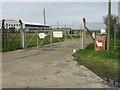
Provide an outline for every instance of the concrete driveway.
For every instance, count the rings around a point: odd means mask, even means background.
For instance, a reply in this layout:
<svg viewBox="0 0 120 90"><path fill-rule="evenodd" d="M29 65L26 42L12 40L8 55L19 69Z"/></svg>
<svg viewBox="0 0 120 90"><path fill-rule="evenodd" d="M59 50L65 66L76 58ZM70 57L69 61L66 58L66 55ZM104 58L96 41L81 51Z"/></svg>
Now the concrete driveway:
<svg viewBox="0 0 120 90"><path fill-rule="evenodd" d="M5 88L24 88L28 87L33 88L109 88L110 86L103 80L88 69L82 65L78 65L73 56L71 55L73 54L72 50L66 49L59 49L47 50L43 50L31 48L31 49L18 50L14 51L8 52L3 53L2 66L3 70L2 75L2 87ZM60 43L58 43L54 45L60 45ZM73 45L71 44L69 43L69 45Z"/></svg>

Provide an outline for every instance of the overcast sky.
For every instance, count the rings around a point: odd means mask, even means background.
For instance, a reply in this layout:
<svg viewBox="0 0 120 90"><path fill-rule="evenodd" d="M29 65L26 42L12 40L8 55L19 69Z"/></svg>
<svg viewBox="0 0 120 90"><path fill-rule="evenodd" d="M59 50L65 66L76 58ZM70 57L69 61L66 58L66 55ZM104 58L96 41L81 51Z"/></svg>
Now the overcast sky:
<svg viewBox="0 0 120 90"><path fill-rule="evenodd" d="M2 16L1 18L17 20L22 19L23 21L30 22L43 23L43 9L46 9L46 21L48 25L55 25L59 20L59 24L77 24L82 23L82 19L85 17L88 23L103 23L103 16L106 16L108 11L107 10L108 3L106 2L3 2L2 5ZM118 13L118 3L116 2L112 2L112 13L117 15Z"/></svg>

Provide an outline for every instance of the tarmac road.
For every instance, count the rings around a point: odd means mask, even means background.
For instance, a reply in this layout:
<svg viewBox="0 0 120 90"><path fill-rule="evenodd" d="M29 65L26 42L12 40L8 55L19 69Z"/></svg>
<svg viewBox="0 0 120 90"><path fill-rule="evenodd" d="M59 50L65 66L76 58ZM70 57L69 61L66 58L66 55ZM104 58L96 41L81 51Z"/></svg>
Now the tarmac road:
<svg viewBox="0 0 120 90"><path fill-rule="evenodd" d="M8 52L4 52L2 56L3 56L2 63L2 87L5 88L28 88L26 87L33 88L110 88L110 86L103 80L88 69L82 65L78 65L73 56L71 55L73 54L72 49L59 49L47 50L43 50L31 48L29 49L19 50ZM68 39L67 44L71 47L76 45ZM56 47L60 46L60 43L57 43L52 46ZM87 44L90 43L91 41L89 38ZM79 43L77 39L76 41L78 43Z"/></svg>

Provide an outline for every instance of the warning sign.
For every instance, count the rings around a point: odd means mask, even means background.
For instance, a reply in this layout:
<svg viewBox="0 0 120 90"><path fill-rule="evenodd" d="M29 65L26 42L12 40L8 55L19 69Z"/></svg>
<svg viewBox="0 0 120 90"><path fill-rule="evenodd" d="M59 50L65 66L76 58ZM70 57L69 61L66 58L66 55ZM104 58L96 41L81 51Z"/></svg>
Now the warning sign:
<svg viewBox="0 0 120 90"><path fill-rule="evenodd" d="M98 45L97 46L101 47L100 46L102 47L102 43L101 42L96 44Z"/></svg>
<svg viewBox="0 0 120 90"><path fill-rule="evenodd" d="M101 51L105 50L105 40L95 40L94 43L94 47L95 51Z"/></svg>
<svg viewBox="0 0 120 90"><path fill-rule="evenodd" d="M43 33L39 33L38 37L39 35L39 38L45 38L46 35Z"/></svg>
<svg viewBox="0 0 120 90"><path fill-rule="evenodd" d="M62 31L53 31L53 37L58 38L59 36L59 38L63 37L63 35Z"/></svg>

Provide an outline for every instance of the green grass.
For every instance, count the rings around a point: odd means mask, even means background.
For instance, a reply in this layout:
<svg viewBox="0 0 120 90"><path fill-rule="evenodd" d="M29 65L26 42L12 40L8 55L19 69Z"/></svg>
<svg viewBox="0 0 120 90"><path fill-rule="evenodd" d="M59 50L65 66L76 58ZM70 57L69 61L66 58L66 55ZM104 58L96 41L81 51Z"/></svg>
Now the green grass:
<svg viewBox="0 0 120 90"><path fill-rule="evenodd" d="M90 44L90 46L89 44L85 50L78 50L76 54L75 53L75 57L79 58L77 61L81 64L82 64L94 72L98 75L104 77L102 76L107 77L108 77L108 76L112 78L113 79L118 78L118 56L120 56L120 54L117 53L117 51L111 50L109 55L108 53L107 55L107 51L94 51L93 48L93 44Z"/></svg>
<svg viewBox="0 0 120 90"><path fill-rule="evenodd" d="M7 44L6 42L6 38L5 41L4 45L5 43L4 47L2 47L1 51L3 52L8 51L17 50L18 49L22 49L20 42L20 35L19 33L15 39L14 39L13 43L11 43L13 38L14 38L16 34L14 33L10 33L8 37L7 35Z"/></svg>

